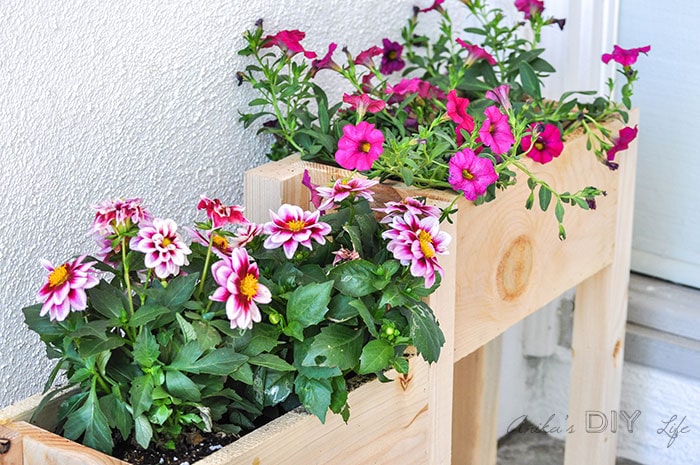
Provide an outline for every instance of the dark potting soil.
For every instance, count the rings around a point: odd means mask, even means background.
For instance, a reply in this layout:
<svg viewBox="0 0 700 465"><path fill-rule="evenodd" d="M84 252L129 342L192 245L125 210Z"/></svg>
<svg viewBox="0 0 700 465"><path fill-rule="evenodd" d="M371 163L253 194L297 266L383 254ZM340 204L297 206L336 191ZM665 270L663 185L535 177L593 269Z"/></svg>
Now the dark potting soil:
<svg viewBox="0 0 700 465"><path fill-rule="evenodd" d="M113 456L134 465L190 465L224 447L240 437L239 435L217 432L208 433L194 432L186 435L186 441L182 441L177 445L175 450L168 450L155 447L144 449L139 446L124 442L116 446L113 452Z"/></svg>

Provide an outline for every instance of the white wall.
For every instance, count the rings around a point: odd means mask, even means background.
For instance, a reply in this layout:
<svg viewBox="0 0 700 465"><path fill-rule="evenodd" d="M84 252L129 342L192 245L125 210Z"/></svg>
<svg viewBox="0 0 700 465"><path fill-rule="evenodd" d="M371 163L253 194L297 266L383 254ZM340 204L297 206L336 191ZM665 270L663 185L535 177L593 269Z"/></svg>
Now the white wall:
<svg viewBox="0 0 700 465"><path fill-rule="evenodd" d="M269 32L297 28L307 32L306 47L324 54L331 40L356 52L381 42L385 36L397 38L415 3L428 7L432 0L211 0L207 1L79 0L1 0L0 5L0 267L0 302L4 303L0 325L0 407L40 391L50 368L37 336L25 329L20 308L33 302L44 277L39 258L60 262L78 253L96 252L86 234L93 214L90 206L102 200L122 196L141 196L155 214L187 223L195 218L195 204L201 194L242 202L242 172L264 162L265 143L251 131L244 132L236 114L253 96L248 86L236 87L234 75L245 63L235 52L244 45L240 35L262 17Z"/></svg>

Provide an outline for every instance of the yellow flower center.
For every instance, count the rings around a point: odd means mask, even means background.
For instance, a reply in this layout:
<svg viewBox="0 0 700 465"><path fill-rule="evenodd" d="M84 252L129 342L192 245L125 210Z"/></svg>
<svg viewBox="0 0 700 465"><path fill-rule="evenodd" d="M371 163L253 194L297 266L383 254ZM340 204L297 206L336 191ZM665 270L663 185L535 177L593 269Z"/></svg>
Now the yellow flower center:
<svg viewBox="0 0 700 465"><path fill-rule="evenodd" d="M161 245L163 248L167 248L168 246L172 244L173 241L169 238L168 237L164 237L161 243Z"/></svg>
<svg viewBox="0 0 700 465"><path fill-rule="evenodd" d="M421 251L425 257L429 259L434 257L435 253L434 249L432 245L433 241L432 236L427 232L423 230L419 230L418 237Z"/></svg>
<svg viewBox="0 0 700 465"><path fill-rule="evenodd" d="M49 285L52 289L60 286L65 283L68 279L69 275L66 264L60 265L62 266L57 267L49 274L48 279Z"/></svg>
<svg viewBox="0 0 700 465"><path fill-rule="evenodd" d="M538 141L534 144L534 148L539 151L542 151L544 149L544 145L543 143Z"/></svg>
<svg viewBox="0 0 700 465"><path fill-rule="evenodd" d="M360 151L364 152L365 153L369 153L369 152L371 148L371 144L368 142L362 142L359 146Z"/></svg>
<svg viewBox="0 0 700 465"><path fill-rule="evenodd" d="M387 58L391 61L396 60L397 56L397 54L396 50L390 50L387 54Z"/></svg>
<svg viewBox="0 0 700 465"><path fill-rule="evenodd" d="M247 299L249 301L258 294L258 279L251 274L247 274L240 282L240 291Z"/></svg>
<svg viewBox="0 0 700 465"><path fill-rule="evenodd" d="M287 222L287 224L288 229L293 232L297 232L303 229L305 225L305 222L301 220L294 220Z"/></svg>
<svg viewBox="0 0 700 465"><path fill-rule="evenodd" d="M465 169L463 170L462 171L462 177L467 180L471 180L474 179L474 176L469 170Z"/></svg>
<svg viewBox="0 0 700 465"><path fill-rule="evenodd" d="M229 248L229 244L225 237L223 236L218 235L214 235L212 239L212 242L213 246L219 250L226 250Z"/></svg>

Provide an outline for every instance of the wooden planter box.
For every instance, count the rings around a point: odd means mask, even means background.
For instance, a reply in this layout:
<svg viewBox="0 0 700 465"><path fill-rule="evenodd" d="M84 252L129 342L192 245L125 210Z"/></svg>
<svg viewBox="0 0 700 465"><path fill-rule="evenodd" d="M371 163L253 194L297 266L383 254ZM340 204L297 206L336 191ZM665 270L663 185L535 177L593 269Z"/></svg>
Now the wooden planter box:
<svg viewBox="0 0 700 465"><path fill-rule="evenodd" d="M308 414L291 412L200 461L195 465L367 465L445 465L450 464L495 465L498 378L500 354L496 339L502 332L574 286L576 290L569 424L578 425L575 433L567 435L566 464L594 463L614 465L616 444L615 433L585 434L584 421L585 410L609 411L618 409L622 369L636 158L636 142L620 155L621 168L612 173L585 150L584 138L568 141L564 153L550 165L528 165L558 191L574 191L591 184L608 191L594 212L567 207L565 217L568 239L559 241L553 212L528 211L523 207L529 191L524 181L502 193L495 202L477 207L461 198L454 224L442 224L453 237L449 255L440 260L446 272L441 286L428 302L437 314L447 340L439 362L431 366L415 358L408 376L386 385L374 380L350 393L351 418L348 424L332 414L324 426ZM268 221L268 209L276 210L282 202L308 206L309 193L300 183L306 169L315 184L326 184L330 179L347 175L346 171L290 158L253 169L245 174L246 214L252 221ZM9 454L0 455L0 464L115 464L120 462L92 451L89 459L82 459L77 451L84 448L59 438L38 444L32 437L49 433L28 433L26 424L3 426L2 435L14 438ZM453 193L429 190L416 191L398 183L377 189L377 200L397 200L409 195L421 195L437 206L451 202ZM27 419L38 401L34 400L0 411L0 423ZM15 443L24 439L24 453Z"/></svg>

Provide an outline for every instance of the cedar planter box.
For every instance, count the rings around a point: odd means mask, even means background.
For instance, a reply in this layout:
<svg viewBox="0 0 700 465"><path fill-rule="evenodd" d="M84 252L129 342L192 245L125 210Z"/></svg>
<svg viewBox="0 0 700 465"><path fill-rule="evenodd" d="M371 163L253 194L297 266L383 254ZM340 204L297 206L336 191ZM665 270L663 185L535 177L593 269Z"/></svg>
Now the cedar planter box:
<svg viewBox="0 0 700 465"><path fill-rule="evenodd" d="M582 424L585 410L607 411L618 409L622 368L636 152L636 142L621 157L620 171L611 172L585 150L584 138L570 140L561 156L549 165L527 164L559 192L595 185L608 191L594 212L567 207L564 221L569 238L559 241L554 213L523 209L529 190L524 182L498 194L497 201L477 207L461 198L453 224L442 225L453 236L449 255L441 259L446 278L429 302L437 315L447 340L438 363L429 367L420 359L412 359L410 375L387 385L373 380L350 393L351 416L348 425L332 414L323 426L315 417L300 412L290 412L195 464L200 465L319 465L400 464L405 465L494 464L499 361L498 343L491 343L499 334L572 287L577 286L569 423L581 426L567 438L566 464L585 463L614 464L616 441L614 433L586 434ZM301 184L304 170L308 170L314 183L323 184L348 173L339 169L290 158L250 170L245 176L247 215L252 221L267 221L268 211L285 202L308 206L309 193ZM1 435L13 441L8 453L0 456L0 464L50 465L123 463L19 422L3 426ZM409 195L422 195L438 207L452 201L452 193L424 189L418 192L399 183L377 186L377 200L397 200ZM38 403L38 397L0 411L0 422L27 420ZM630 124L635 124L637 115L633 112Z"/></svg>

